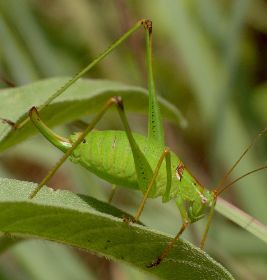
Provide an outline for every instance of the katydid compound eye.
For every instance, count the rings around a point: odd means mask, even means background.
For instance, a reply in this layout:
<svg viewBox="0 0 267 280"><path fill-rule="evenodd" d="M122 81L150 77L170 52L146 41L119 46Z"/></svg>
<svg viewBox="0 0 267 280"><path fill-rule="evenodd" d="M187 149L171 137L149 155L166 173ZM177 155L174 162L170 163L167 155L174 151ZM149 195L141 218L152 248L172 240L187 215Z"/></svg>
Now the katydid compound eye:
<svg viewBox="0 0 267 280"><path fill-rule="evenodd" d="M183 163L181 162L180 162L177 167L176 170L176 176L179 181L181 181L183 176L183 174L185 167Z"/></svg>

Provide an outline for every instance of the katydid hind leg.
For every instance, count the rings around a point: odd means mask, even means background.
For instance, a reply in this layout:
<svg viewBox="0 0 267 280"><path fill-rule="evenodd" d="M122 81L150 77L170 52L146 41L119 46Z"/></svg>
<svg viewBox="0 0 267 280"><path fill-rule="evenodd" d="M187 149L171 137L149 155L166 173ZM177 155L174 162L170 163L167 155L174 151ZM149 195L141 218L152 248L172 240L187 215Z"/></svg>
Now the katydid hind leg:
<svg viewBox="0 0 267 280"><path fill-rule="evenodd" d="M148 162L148 161L135 140L129 125L128 120L125 113L122 99L121 98L118 100L118 104L117 108L128 140L130 145L134 161L135 169L137 175L137 179L139 187L139 188L144 194L147 189L148 184L149 186L149 182L153 174L153 172Z"/></svg>
<svg viewBox="0 0 267 280"><path fill-rule="evenodd" d="M146 58L147 68L148 82L149 104L148 128L148 136L149 140L157 141L161 145L163 150L165 145L164 140L164 133L162 119L157 99L153 74L152 55L152 22L147 20L144 24L146 31Z"/></svg>
<svg viewBox="0 0 267 280"><path fill-rule="evenodd" d="M148 20L144 19L140 19L142 20L137 21L129 30L124 33L116 40L105 50L101 53L92 61L84 68L75 75L65 84L60 88L53 93L43 104L38 107L39 111L43 110L46 107L55 99L61 95L78 80L91 70L92 68L100 62L117 47L123 43L128 38L143 25L145 25L145 24ZM16 128L20 128L24 126L29 120L29 117L22 119L19 123L16 124Z"/></svg>
<svg viewBox="0 0 267 280"><path fill-rule="evenodd" d="M154 139L156 137L158 141L163 143L162 138L163 140L163 130L157 102L155 94L152 66L151 41L152 27L152 22L149 20L140 20L129 30L116 41L105 51L84 69L74 76L70 81L57 91L38 109L41 110L53 100L60 95L84 74L90 70L95 64L99 62L116 47L124 41L142 25L145 27L146 31L147 58L148 72L148 80L150 111L150 115L149 117L151 126L153 122L153 129L150 129ZM144 193L151 177L153 173L151 168L149 165L147 160L136 143L133 137L123 110L120 110L119 110L122 121L123 121L127 136L129 140L135 163L135 167L137 174L139 186ZM32 193L30 197L34 197L39 190L47 182L70 155L83 139L86 134L83 133L79 138L60 160L39 185L37 189ZM89 131L95 126L92 124L83 131ZM22 126L21 122L18 126ZM103 114L101 110L100 115ZM158 127L162 127L159 130ZM121 107L123 108L122 102Z"/></svg>
<svg viewBox="0 0 267 280"><path fill-rule="evenodd" d="M148 139L156 141L164 148L164 137L163 126L160 112L155 91L155 87L153 74L152 61L152 22L148 20L143 23L146 33L146 58L148 77L149 106L148 127ZM141 161L135 160L135 166L137 174L140 189L144 192L144 188L146 190L144 194L143 200L141 202L134 219L138 221L142 212L150 191L153 186L157 176L160 167L164 158L166 157L167 180L166 193L165 197L168 196L171 184L170 154L168 149L164 149L161 157L153 174L151 173L151 169L147 161L137 148L135 144L131 144L131 136L127 135L131 146L134 158L143 158ZM126 124L126 134L131 129L127 129L127 125ZM150 177L150 181L146 180ZM145 176L143 175L148 174Z"/></svg>

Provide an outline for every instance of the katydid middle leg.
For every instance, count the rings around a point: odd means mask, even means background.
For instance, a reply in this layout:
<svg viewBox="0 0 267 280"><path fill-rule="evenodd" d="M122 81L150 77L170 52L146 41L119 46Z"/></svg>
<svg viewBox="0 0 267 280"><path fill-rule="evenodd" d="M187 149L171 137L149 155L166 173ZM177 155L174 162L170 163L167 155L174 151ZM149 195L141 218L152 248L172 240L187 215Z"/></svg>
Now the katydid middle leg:
<svg viewBox="0 0 267 280"><path fill-rule="evenodd" d="M171 184L171 178L170 159L170 152L168 148L165 148L161 155L154 172L148 185L145 193L138 209L134 217L134 222L137 222L139 219L144 208L146 202L148 198L150 192L153 186L154 185L161 166L165 158L166 162L166 171L167 175L166 190L167 190L170 188Z"/></svg>

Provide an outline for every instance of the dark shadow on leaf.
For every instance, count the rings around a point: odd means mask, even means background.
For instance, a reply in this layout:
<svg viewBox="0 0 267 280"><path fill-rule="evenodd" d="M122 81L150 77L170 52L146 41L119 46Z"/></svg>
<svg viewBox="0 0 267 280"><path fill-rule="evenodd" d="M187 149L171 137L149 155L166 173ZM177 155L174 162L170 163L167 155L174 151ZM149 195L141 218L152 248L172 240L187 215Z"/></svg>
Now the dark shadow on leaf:
<svg viewBox="0 0 267 280"><path fill-rule="evenodd" d="M85 195L79 194L76 195L83 200L85 202L92 208L99 212L114 216L123 220L127 219L132 220L133 220L134 217L131 215L122 210L119 209L111 205L96 199L92 197L89 197ZM144 224L140 221L136 223L144 226Z"/></svg>

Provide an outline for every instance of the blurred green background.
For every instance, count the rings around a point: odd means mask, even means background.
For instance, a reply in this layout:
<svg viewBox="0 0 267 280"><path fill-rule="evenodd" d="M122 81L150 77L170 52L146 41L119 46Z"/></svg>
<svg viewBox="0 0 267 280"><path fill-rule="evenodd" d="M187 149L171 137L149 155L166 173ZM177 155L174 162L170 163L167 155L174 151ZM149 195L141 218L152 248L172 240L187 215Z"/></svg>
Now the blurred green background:
<svg viewBox="0 0 267 280"><path fill-rule="evenodd" d="M267 20L267 0L165 0L141 1L105 0L101 1L85 0L7 0L0 0L0 67L1 87L7 87L6 80L17 86L48 77L74 75L140 18L149 18L153 20L154 72L158 93L179 108L189 122L186 129L165 121L166 142L183 160L187 166L204 185L215 186L253 138L267 123ZM115 263L94 255L43 241L29 241L15 246L0 257L0 279L153 279L127 266ZM224 265L239 279L267 279L267 245L219 215L215 215L206 248L207 252ZM0 176L39 182L59 157L60 153L39 136L5 152L0 159ZM133 85L146 86L146 80L144 35L141 29L86 76L117 80ZM267 173L262 172L245 179L224 195L225 198L267 225ZM51 186L66 188L93 196L106 201L111 190L110 186L81 168L67 163L51 181ZM149 201L141 219L145 224L162 231L175 234L180 224L179 213L174 204L161 205L161 199ZM267 162L267 139L263 136L234 172L232 179ZM136 210L141 194L121 189L115 195L113 204L132 213ZM183 236L198 245L204 224L201 220ZM146 118L131 114L131 126L134 130L146 134ZM120 128L118 118L112 114L101 122L100 128ZM59 129L62 133L69 132L69 127Z"/></svg>

